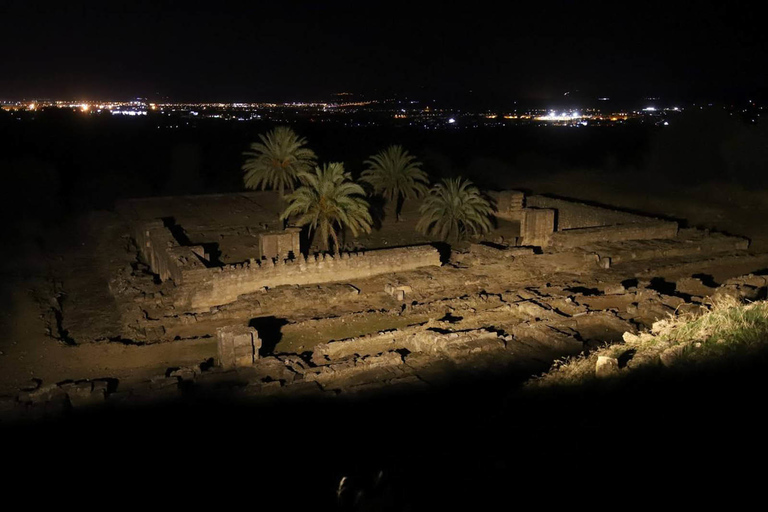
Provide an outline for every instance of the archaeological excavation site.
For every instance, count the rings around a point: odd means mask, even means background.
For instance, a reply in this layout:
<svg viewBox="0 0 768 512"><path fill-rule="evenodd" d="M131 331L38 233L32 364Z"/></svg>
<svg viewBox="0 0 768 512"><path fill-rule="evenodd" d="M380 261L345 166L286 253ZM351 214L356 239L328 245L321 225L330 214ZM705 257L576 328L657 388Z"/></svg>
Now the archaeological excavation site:
<svg viewBox="0 0 768 512"><path fill-rule="evenodd" d="M287 399L346 400L395 393L418 393L500 375L518 382L547 370L556 360L582 354L652 328L655 322L672 316L703 311L718 297L727 295L754 300L765 296L768 278L759 271L768 267L768 254L750 251L747 238L682 226L677 222L564 198L505 191L492 193L497 208L492 232L454 246L423 239L402 240L397 224L365 237L347 237L344 249L335 254L309 247L305 230L283 226L275 212L276 197L271 191L123 200L112 213L91 217L88 242L76 248L77 256L60 262L43 288L35 291L48 334L63 344L61 364L71 373L33 381L4 402L3 413L18 418L224 395L242 402Z"/></svg>
<svg viewBox="0 0 768 512"><path fill-rule="evenodd" d="M768 447L764 405L768 390L768 39L757 2L439 2L425 2L1 1L0 144L0 487L18 509L187 509L204 512L240 507L257 512L411 512L751 510L762 503Z"/></svg>

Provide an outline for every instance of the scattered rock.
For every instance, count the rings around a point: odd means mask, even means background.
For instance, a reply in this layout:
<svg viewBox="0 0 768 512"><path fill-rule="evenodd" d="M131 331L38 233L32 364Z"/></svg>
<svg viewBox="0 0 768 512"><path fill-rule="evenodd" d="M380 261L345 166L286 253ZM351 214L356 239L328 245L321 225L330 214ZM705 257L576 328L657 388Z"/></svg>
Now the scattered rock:
<svg viewBox="0 0 768 512"><path fill-rule="evenodd" d="M676 286L676 291L685 294L693 296L708 296L715 292L716 288L705 285L699 278L691 277L677 279Z"/></svg>
<svg viewBox="0 0 768 512"><path fill-rule="evenodd" d="M683 298L675 296L668 296L664 295L661 300L662 304L672 309L676 309L682 305L686 303L686 302Z"/></svg>
<svg viewBox="0 0 768 512"><path fill-rule="evenodd" d="M190 367L182 367L174 370L170 372L169 377L173 377L178 379L182 381L193 381L201 371L199 366L192 366Z"/></svg>
<svg viewBox="0 0 768 512"><path fill-rule="evenodd" d="M93 383L89 381L83 381L72 386L67 390L67 394L72 407L77 408L96 405L104 401L106 396L106 389L101 387L95 389Z"/></svg>
<svg viewBox="0 0 768 512"><path fill-rule="evenodd" d="M681 345L676 345L665 350L661 353L659 357L661 362L665 367L669 367L673 366L680 361L684 353L685 346Z"/></svg>
<svg viewBox="0 0 768 512"><path fill-rule="evenodd" d="M615 358L604 356L599 356L596 364L595 371L595 375L602 378L617 375L619 372L619 363L617 358Z"/></svg>
<svg viewBox="0 0 768 512"><path fill-rule="evenodd" d="M627 292L626 288L622 284L618 283L620 284L615 284L609 285L604 288L604 295L619 295L623 294Z"/></svg>

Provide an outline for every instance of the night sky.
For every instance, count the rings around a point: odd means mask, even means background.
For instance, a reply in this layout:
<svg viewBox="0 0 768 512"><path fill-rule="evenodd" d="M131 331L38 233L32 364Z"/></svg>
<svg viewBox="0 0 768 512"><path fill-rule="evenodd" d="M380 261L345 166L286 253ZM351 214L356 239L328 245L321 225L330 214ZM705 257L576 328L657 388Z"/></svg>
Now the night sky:
<svg viewBox="0 0 768 512"><path fill-rule="evenodd" d="M424 99L435 96L445 99L474 97L503 102L519 99L550 100L570 91L576 96L657 96L677 98L722 97L766 94L768 42L755 2L600 2L554 1L485 3L460 2L461 9L415 7L416 2L297 2L285 1L234 3L223 0L48 2L29 0L4 0L0 5L2 61L0 99L41 98L64 99L125 99L138 96L156 99L220 101L273 100L326 100L335 92L349 91L372 98L399 94Z"/></svg>

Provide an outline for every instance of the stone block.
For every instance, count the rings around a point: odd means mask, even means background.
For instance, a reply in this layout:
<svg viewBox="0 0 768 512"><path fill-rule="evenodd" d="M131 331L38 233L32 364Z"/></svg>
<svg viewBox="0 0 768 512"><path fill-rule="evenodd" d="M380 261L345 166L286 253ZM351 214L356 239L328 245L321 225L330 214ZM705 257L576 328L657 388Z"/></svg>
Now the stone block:
<svg viewBox="0 0 768 512"><path fill-rule="evenodd" d="M708 296L715 292L716 288L705 285L699 278L692 277L680 278L676 283L676 291L693 296Z"/></svg>
<svg viewBox="0 0 768 512"><path fill-rule="evenodd" d="M98 404L103 402L105 398L105 389L101 388L94 388L93 383L87 381L78 383L67 390L67 392L71 405L76 408L79 407L85 407Z"/></svg>
<svg viewBox="0 0 768 512"><path fill-rule="evenodd" d="M276 258L281 261L286 258L291 254L297 259L300 254L300 228L287 228L286 230L277 232L261 233L259 236L259 249L262 257L269 259Z"/></svg>
<svg viewBox="0 0 768 512"><path fill-rule="evenodd" d="M247 326L234 325L224 327L217 329L217 338L218 360L220 366L227 369L252 366L259 356L258 351L261 347L262 343L255 329Z"/></svg>
<svg viewBox="0 0 768 512"><path fill-rule="evenodd" d="M509 220L521 220L521 213L524 207L525 199L524 192L509 190L504 191L496 192L490 194L495 202L497 217Z"/></svg>
<svg viewBox="0 0 768 512"><path fill-rule="evenodd" d="M555 229L555 210L549 209L528 208L524 210L525 214L521 224L522 245L543 247L550 245L550 238Z"/></svg>
<svg viewBox="0 0 768 512"><path fill-rule="evenodd" d="M599 356L596 364L595 373L597 377L607 377L615 375L619 373L619 366L618 359L605 356Z"/></svg>

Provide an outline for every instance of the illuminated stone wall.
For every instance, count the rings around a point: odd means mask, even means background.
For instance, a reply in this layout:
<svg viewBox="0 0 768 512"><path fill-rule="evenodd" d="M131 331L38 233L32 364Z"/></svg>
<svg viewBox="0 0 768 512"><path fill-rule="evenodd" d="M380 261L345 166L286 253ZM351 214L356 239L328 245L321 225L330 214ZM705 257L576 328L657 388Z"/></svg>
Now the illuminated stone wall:
<svg viewBox="0 0 768 512"><path fill-rule="evenodd" d="M260 256L267 259L280 258L288 258L291 254L294 256L300 254L300 228L288 228L283 231L265 233L259 234L259 242Z"/></svg>
<svg viewBox="0 0 768 512"><path fill-rule="evenodd" d="M182 281L184 269L189 270L206 268L202 261L205 257L204 249L200 246L180 246L171 233L161 220L138 224L134 227L132 235L144 261L149 265L152 272L158 275L161 281L172 280L179 285Z"/></svg>
<svg viewBox="0 0 768 512"><path fill-rule="evenodd" d="M590 244L608 242L616 242L632 240L642 240L671 239L676 237L678 232L678 226L676 222L664 221L654 221L652 222L641 222L590 228L572 229L553 233L550 238L550 244L556 247L571 248L584 246Z"/></svg>
<svg viewBox="0 0 768 512"><path fill-rule="evenodd" d="M544 208L557 210L555 231L616 225L652 221L657 220L649 217L573 201L536 195L526 197L526 207Z"/></svg>
<svg viewBox="0 0 768 512"><path fill-rule="evenodd" d="M364 253L343 253L335 257L328 254L306 258L302 256L293 260L255 260L225 267L184 269L182 283L175 291L175 304L177 309L187 311L203 311L213 307L234 302L240 295L255 292L265 287L269 288L286 285L303 285L359 279L386 273L407 271L427 266L441 266L439 251L430 245L377 250Z"/></svg>

